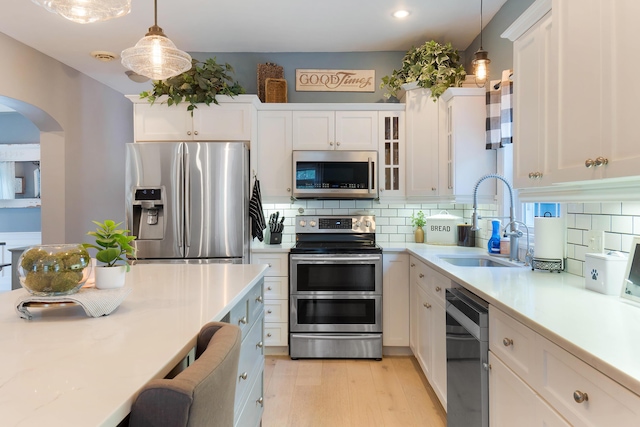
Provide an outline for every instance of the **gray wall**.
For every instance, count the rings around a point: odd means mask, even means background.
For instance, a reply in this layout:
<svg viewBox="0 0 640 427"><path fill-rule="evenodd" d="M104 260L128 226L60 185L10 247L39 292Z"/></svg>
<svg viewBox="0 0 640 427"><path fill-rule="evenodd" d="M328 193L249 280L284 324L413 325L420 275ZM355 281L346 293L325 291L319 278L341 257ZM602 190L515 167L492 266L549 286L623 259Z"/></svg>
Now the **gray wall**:
<svg viewBox="0 0 640 427"><path fill-rule="evenodd" d="M14 108L31 121L40 131L42 179L42 230L44 243L82 242L86 240L86 232L95 228L91 221L107 219L124 220L124 144L133 140L132 103L121 94L77 71L5 35L0 33L0 50L3 54L3 65L0 69L0 102ZM3 209L1 221L15 223L17 218L26 212L21 209Z"/></svg>
<svg viewBox="0 0 640 427"><path fill-rule="evenodd" d="M399 68L405 52L343 52L341 53L192 53L193 57L202 61L214 56L219 64L228 63L233 66L236 73L232 75L245 89L247 93L257 94L257 66L268 62L283 66L284 76L287 81L288 103L364 103L389 102L383 95L385 91L379 88L382 77L390 74L395 68ZM295 92L295 75L296 69L375 69L375 92Z"/></svg>
<svg viewBox="0 0 640 427"><path fill-rule="evenodd" d="M502 70L513 68L513 45L511 41L499 37L535 0L508 0L489 23L486 24L483 33L483 48L488 52L488 56L491 61L489 71L489 79L492 80L500 79ZM469 46L465 51L465 68L469 74L473 74L473 69L471 65L475 51L480 47L480 37L478 36Z"/></svg>

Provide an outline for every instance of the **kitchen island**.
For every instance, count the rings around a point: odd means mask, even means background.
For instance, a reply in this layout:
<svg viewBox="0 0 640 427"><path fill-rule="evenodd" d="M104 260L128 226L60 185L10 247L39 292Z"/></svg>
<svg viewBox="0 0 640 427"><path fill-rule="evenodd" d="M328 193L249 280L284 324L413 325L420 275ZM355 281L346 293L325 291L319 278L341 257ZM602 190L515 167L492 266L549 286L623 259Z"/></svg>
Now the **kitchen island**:
<svg viewBox="0 0 640 427"><path fill-rule="evenodd" d="M16 311L16 300L26 292L22 289L0 294L0 423L4 426L115 426L127 415L138 390L151 379L164 377L194 348L200 327L210 321L220 321L263 277L267 265L184 264L148 264L132 266L124 284L133 290L117 309L107 317L89 318L79 305L29 309L34 316L32 320L21 319Z"/></svg>

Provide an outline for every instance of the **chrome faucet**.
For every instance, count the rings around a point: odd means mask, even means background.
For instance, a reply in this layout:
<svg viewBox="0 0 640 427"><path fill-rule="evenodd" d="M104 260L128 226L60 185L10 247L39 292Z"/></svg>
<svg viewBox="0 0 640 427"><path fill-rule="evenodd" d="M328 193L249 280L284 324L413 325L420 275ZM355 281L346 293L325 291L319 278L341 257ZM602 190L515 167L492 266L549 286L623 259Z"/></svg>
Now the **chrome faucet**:
<svg viewBox="0 0 640 427"><path fill-rule="evenodd" d="M523 223L515 220L514 207L513 189L511 185L503 176L496 174L488 174L481 177L476 183L474 187L473 194L472 230L479 231L478 220L482 218L477 214L477 192L480 183L490 178L494 178L504 182L509 191L510 201L510 214L509 219L510 231L508 234L510 238L510 255L509 259L512 261L520 261L518 255L518 247L519 237L523 234L517 230L516 222ZM529 236L528 230L526 235Z"/></svg>
<svg viewBox="0 0 640 427"><path fill-rule="evenodd" d="M526 249L524 265L528 266L532 265L533 259L533 251L530 245L530 236L529 232L528 227L525 223L520 221L515 220L505 225L503 232L507 235L511 237L511 235L515 233L517 238L522 237L523 233L519 230L514 231L506 232L508 226L513 223L520 224L525 227L527 235L527 249ZM520 261L517 258L516 261Z"/></svg>

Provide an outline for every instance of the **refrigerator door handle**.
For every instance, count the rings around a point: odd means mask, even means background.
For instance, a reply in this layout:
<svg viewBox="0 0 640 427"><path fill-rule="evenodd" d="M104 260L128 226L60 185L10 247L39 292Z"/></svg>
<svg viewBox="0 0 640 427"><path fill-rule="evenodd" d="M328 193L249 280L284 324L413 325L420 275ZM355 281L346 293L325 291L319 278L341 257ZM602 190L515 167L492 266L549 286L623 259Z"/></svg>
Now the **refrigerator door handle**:
<svg viewBox="0 0 640 427"><path fill-rule="evenodd" d="M184 157L185 172L184 173L184 196L185 200L184 209L185 221L184 219L185 245L185 256L186 254L186 248L190 248L191 236L191 192L190 187L191 187L190 164L190 155L187 150Z"/></svg>
<svg viewBox="0 0 640 427"><path fill-rule="evenodd" d="M177 233L177 241L179 249L183 247L183 205L184 207L183 198L184 166L184 155L182 143L178 149L179 159L177 163L176 174L174 178L174 188L177 188L175 200L176 200L175 208L176 216L175 214L176 221L176 225L174 229Z"/></svg>

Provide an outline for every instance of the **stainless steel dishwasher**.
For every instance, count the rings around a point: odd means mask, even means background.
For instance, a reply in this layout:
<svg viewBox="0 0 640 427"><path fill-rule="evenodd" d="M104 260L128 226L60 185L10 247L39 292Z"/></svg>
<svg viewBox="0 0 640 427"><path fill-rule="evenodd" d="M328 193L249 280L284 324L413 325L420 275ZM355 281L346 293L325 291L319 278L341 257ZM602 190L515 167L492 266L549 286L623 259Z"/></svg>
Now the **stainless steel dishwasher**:
<svg viewBox="0 0 640 427"><path fill-rule="evenodd" d="M488 303L464 288L452 288L446 290L446 341L447 363L447 427L489 427L488 331Z"/></svg>

